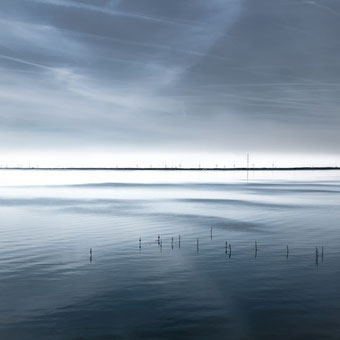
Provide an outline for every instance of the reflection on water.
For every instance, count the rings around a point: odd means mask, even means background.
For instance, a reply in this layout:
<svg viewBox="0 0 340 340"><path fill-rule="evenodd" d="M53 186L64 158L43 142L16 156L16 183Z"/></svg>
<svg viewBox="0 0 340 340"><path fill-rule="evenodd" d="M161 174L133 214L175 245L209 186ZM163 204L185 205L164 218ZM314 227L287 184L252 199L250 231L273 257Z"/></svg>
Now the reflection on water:
<svg viewBox="0 0 340 340"><path fill-rule="evenodd" d="M0 339L93 338L197 339L201 338L262 339L340 339L340 293L338 286L340 279L340 172L249 172L249 182L243 172L160 172L18 171L0 170Z"/></svg>

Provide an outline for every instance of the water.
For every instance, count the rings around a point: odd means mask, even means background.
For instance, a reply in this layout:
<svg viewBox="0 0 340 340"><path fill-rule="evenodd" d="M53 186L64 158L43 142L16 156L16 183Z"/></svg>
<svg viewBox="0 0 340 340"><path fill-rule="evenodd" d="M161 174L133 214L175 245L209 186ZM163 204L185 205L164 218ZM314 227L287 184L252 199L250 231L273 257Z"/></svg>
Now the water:
<svg viewBox="0 0 340 340"><path fill-rule="evenodd" d="M55 339L104 338L127 339L339 339L340 335L340 171L279 172L250 172L248 182L245 172L39 171L22 171L0 170L0 339ZM225 241L231 244L231 251L225 248ZM162 247L157 243L158 234L162 241ZM316 246L320 254L316 258Z"/></svg>

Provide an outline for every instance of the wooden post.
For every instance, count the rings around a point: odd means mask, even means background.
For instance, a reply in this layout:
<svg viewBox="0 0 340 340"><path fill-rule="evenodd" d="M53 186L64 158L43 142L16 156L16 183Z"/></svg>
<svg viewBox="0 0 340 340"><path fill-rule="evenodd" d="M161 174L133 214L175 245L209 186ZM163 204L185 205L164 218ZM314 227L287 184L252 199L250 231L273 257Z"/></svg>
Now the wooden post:
<svg viewBox="0 0 340 340"><path fill-rule="evenodd" d="M318 260L319 254L318 253L318 249L316 246L315 254L316 258L315 256L315 264L318 268Z"/></svg>

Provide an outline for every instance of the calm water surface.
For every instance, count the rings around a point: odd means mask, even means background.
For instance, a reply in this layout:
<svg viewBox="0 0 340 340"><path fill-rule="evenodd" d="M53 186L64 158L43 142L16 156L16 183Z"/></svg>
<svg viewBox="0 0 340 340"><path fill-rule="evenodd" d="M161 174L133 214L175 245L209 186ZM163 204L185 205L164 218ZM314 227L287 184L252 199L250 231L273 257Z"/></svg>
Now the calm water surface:
<svg viewBox="0 0 340 340"><path fill-rule="evenodd" d="M285 172L250 172L248 182L246 172L46 171L22 171L0 170L0 339L78 339L83 338L152 339L340 339L340 172L333 171Z"/></svg>

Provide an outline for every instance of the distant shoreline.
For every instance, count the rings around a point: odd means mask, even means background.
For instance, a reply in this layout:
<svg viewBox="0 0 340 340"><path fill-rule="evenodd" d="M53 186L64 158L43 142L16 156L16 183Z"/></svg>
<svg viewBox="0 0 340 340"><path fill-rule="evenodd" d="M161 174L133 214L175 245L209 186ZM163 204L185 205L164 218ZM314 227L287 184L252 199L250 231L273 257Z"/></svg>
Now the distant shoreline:
<svg viewBox="0 0 340 340"><path fill-rule="evenodd" d="M42 168L26 167L1 167L0 170L26 170L24 171L37 170L50 171L54 170L73 171L305 171L336 170L340 170L340 167L259 167L249 168L245 167L219 168L221 167L214 168L210 168L184 167L181 168L177 167L162 168L156 167L153 168L149 167L122 167L120 168L116 167L112 168L100 167L67 167L63 168L47 167Z"/></svg>

